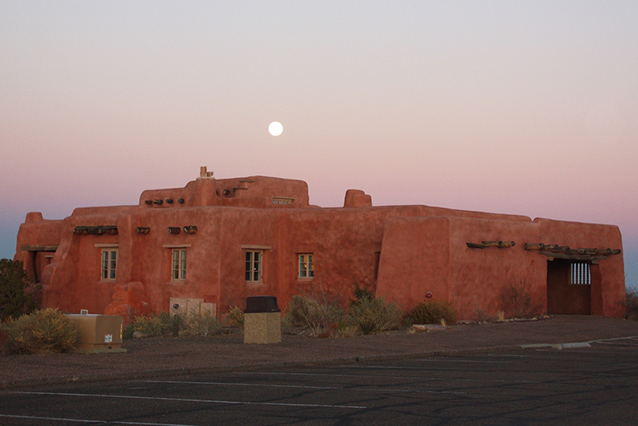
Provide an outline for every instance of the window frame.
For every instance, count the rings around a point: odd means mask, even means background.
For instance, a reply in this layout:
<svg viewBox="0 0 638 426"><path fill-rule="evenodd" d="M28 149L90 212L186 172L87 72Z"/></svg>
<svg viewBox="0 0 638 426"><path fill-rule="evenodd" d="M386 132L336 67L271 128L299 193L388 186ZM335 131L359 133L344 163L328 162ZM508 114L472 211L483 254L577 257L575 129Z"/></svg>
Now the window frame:
<svg viewBox="0 0 638 426"><path fill-rule="evenodd" d="M119 258L119 247L101 247L100 262L100 281L117 281L117 266Z"/></svg>
<svg viewBox="0 0 638 426"><path fill-rule="evenodd" d="M314 253L298 253L297 262L297 278L301 280L310 280L314 279L315 275L314 266Z"/></svg>
<svg viewBox="0 0 638 426"><path fill-rule="evenodd" d="M187 263L187 247L176 247L171 249L171 266L170 275L172 281L186 281Z"/></svg>
<svg viewBox="0 0 638 426"><path fill-rule="evenodd" d="M244 277L246 283L263 283L263 273L264 255L265 251L262 249L246 248L244 251Z"/></svg>

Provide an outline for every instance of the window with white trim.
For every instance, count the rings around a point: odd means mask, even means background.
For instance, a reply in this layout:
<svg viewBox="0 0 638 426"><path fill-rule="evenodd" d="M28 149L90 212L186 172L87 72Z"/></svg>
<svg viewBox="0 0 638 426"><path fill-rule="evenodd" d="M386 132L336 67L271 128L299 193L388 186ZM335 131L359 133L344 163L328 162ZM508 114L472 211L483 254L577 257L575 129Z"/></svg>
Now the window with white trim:
<svg viewBox="0 0 638 426"><path fill-rule="evenodd" d="M575 285L591 285L591 272L589 263L579 262L575 262L570 264L570 284Z"/></svg>
<svg viewBox="0 0 638 426"><path fill-rule="evenodd" d="M299 272L298 277L304 279L314 278L314 273L313 254L306 253L304 254L299 254L298 258Z"/></svg>
<svg viewBox="0 0 638 426"><path fill-rule="evenodd" d="M245 282L261 282L262 280L263 250L245 250Z"/></svg>
<svg viewBox="0 0 638 426"><path fill-rule="evenodd" d="M114 281L116 278L117 262L119 249L115 248L104 248L101 252L101 279Z"/></svg>
<svg viewBox="0 0 638 426"><path fill-rule="evenodd" d="M184 248L172 249L172 255L171 278L173 280L185 280L186 274L186 268L187 250Z"/></svg>

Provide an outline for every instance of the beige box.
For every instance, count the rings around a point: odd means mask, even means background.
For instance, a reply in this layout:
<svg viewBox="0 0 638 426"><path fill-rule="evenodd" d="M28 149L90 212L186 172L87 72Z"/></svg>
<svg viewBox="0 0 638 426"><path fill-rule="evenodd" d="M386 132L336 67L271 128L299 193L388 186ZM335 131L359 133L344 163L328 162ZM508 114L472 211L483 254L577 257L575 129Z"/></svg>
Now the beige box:
<svg viewBox="0 0 638 426"><path fill-rule="evenodd" d="M121 316L113 315L81 314L67 314L67 316L79 331L79 340L75 347L78 352L124 352L127 350L121 348L122 340L122 332L123 320Z"/></svg>
<svg viewBox="0 0 638 426"><path fill-rule="evenodd" d="M216 318L217 314L217 304L215 303L209 303L205 302L200 304L200 311L202 314L205 313L209 313L212 317Z"/></svg>
<svg viewBox="0 0 638 426"><path fill-rule="evenodd" d="M187 316L193 313L200 313L200 306L204 301L204 299L198 298L170 298L169 305L170 303L170 309L169 311L171 316L177 314Z"/></svg>
<svg viewBox="0 0 638 426"><path fill-rule="evenodd" d="M262 313L244 313L244 344L258 344L281 343L281 312L264 312Z"/></svg>

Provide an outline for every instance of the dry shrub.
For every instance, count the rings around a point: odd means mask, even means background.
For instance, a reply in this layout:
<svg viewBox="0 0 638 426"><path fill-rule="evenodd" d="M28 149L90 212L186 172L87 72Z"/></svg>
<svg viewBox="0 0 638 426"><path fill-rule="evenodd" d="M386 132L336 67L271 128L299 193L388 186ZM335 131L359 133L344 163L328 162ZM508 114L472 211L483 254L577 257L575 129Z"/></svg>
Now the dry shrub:
<svg viewBox="0 0 638 426"><path fill-rule="evenodd" d="M408 324L439 324L443 320L447 324L455 324L457 321L457 313L450 305L442 302L430 301L425 301L418 304L404 315L403 321Z"/></svg>
<svg viewBox="0 0 638 426"><path fill-rule="evenodd" d="M184 321L185 326L179 333L179 335L200 336L206 336L219 334L223 331L223 326L222 322L218 321L211 311L205 311L201 312L191 312Z"/></svg>
<svg viewBox="0 0 638 426"><path fill-rule="evenodd" d="M321 292L314 295L294 295L287 307L287 315L293 325L297 325L309 329L313 337L317 337L324 336L332 330L336 330L338 326L345 316L345 311L341 305L329 297L325 293Z"/></svg>
<svg viewBox="0 0 638 426"><path fill-rule="evenodd" d="M539 315L542 311L540 304L533 300L529 287L529 286L525 280L522 280L517 283L513 283L507 286L501 291L500 296L501 308L507 318L529 318Z"/></svg>
<svg viewBox="0 0 638 426"><path fill-rule="evenodd" d="M638 320L638 289L630 289L626 291L625 304L626 311L625 318L631 320Z"/></svg>
<svg viewBox="0 0 638 426"><path fill-rule="evenodd" d="M363 334L373 334L384 331L395 329L399 327L401 322L401 311L394 303L386 303L382 298L375 299L368 297L364 297L359 299L357 303L353 303L350 308L349 315L352 320L360 329Z"/></svg>
<svg viewBox="0 0 638 426"><path fill-rule="evenodd" d="M243 310L236 305L230 307L225 316L225 320L230 326L234 326L239 328L243 333L244 321L244 314Z"/></svg>
<svg viewBox="0 0 638 426"><path fill-rule="evenodd" d="M221 321L220 323L210 311L198 312L193 311L187 315L185 314L177 314L171 315L167 312L163 312L159 314L142 315L135 317L123 332L123 338L128 339L132 338L136 332L145 337L170 336L206 336L220 333L223 327Z"/></svg>
<svg viewBox="0 0 638 426"><path fill-rule="evenodd" d="M123 333L123 338L129 338L136 332L141 334L146 337L164 336L169 334L170 326L169 322L170 320L168 314L164 313L165 315L159 314L161 315L153 314L136 316L125 329Z"/></svg>
<svg viewBox="0 0 638 426"><path fill-rule="evenodd" d="M357 304L364 300L369 300L374 299L374 296L370 290L364 286L361 286L359 282L355 282L352 288L352 292L354 297L350 300L350 307Z"/></svg>
<svg viewBox="0 0 638 426"><path fill-rule="evenodd" d="M2 327L7 334L6 349L7 354L32 354L63 353L72 352L79 338L78 330L67 316L55 309L49 309L39 310L27 315L22 315L17 319L6 322Z"/></svg>

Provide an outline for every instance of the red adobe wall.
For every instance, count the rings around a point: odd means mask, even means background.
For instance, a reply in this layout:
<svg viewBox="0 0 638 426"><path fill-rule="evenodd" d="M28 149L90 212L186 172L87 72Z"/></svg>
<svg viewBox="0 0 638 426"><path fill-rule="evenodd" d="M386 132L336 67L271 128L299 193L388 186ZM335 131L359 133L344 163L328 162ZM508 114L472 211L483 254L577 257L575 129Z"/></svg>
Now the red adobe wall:
<svg viewBox="0 0 638 426"><path fill-rule="evenodd" d="M377 296L396 303L403 309L407 309L424 300L427 293L431 293L434 300L448 303L450 299L450 250L449 243L450 217L436 217L430 218L414 217L389 219L386 225L383 240L383 249L381 256L377 286Z"/></svg>
<svg viewBox="0 0 638 426"><path fill-rule="evenodd" d="M451 270L450 303L463 315L464 319L478 319L484 316L495 318L499 311L508 311L508 302L503 300L508 290L519 289L529 294L531 298L531 305L536 306L542 312L546 312L546 259L525 249L524 243L538 241L540 227L531 221L471 220L464 218L453 218L450 224ZM467 242L480 243L484 241L514 241L515 245L511 247L486 247L481 249L468 247Z"/></svg>
<svg viewBox="0 0 638 426"><path fill-rule="evenodd" d="M574 248L601 248L622 249L622 239L619 227L612 225L588 224L573 222L567 222L538 218L533 222L541 224L541 241ZM597 265L592 266L591 307L591 314L615 317L623 317L625 312L624 305L625 291L624 263L622 254L608 256L604 259L597 261Z"/></svg>
<svg viewBox="0 0 638 426"><path fill-rule="evenodd" d="M217 305L221 314L234 304L243 308L247 295L275 294L283 309L295 294L323 290L347 302L355 282L406 309L423 300L428 291L437 300L452 304L465 320L494 315L503 308L502 291L509 286L524 284L534 303L547 311L548 256L525 248L525 243L557 244L577 248L623 248L618 227L537 219L533 221L523 216L482 213L422 206L371 207L371 197L360 190L347 191L343 208L316 208L308 204L307 185L302 181L261 177L216 180L208 176L190 182L183 188L144 191L137 206L78 208L64 221L46 221L37 213L29 213L19 232L16 259L24 260L28 270L38 269L44 289L44 304L75 313L84 308L93 313L121 314L126 318L143 313L167 311L171 297L200 298ZM622 255L609 255L592 267L591 314L621 317L624 283ZM252 247L264 250L263 282L259 284L244 282L245 250ZM100 250L117 244L119 252L116 281L100 280ZM186 280L171 280L171 250L178 247L187 248ZM315 280L298 279L298 254L313 253L315 268ZM117 226L117 235L89 235L73 233L77 226ZM469 248L467 244L484 241L515 241L514 247ZM48 266L38 253L37 246L59 246ZM552 296L552 301L561 304L571 303L565 296ZM185 226L195 226L198 232L189 235L183 231ZM273 197L281 197L292 204L274 204ZM169 234L168 227L180 228L179 234ZM33 251L20 251L23 245Z"/></svg>

